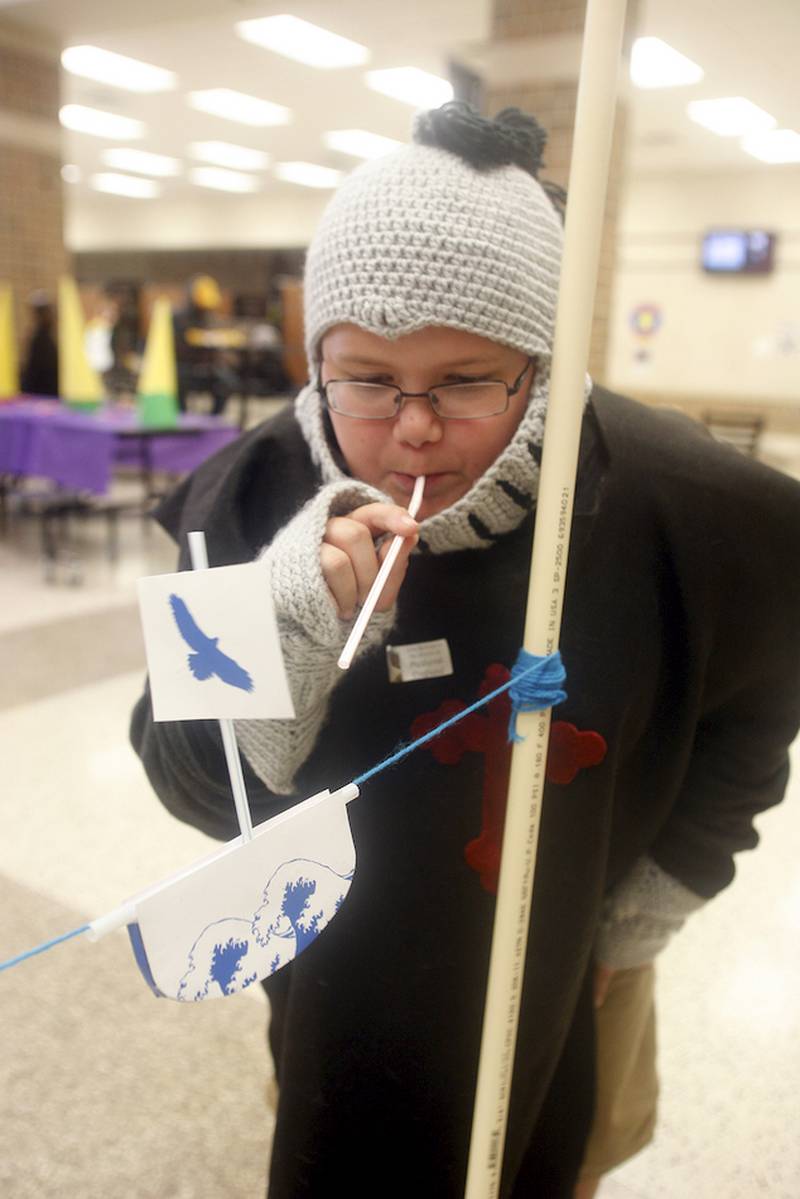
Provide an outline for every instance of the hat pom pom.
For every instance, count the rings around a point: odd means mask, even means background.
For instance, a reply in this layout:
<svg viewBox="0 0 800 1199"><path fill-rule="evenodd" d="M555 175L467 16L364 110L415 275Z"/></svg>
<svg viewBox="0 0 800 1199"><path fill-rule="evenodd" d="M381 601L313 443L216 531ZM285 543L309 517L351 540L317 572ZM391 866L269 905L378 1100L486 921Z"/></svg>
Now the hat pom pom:
<svg viewBox="0 0 800 1199"><path fill-rule="evenodd" d="M547 138L546 132L533 117L514 107L504 109L492 119L482 117L464 101L452 101L422 114L416 120L412 137L417 143L448 150L479 169L489 169L506 165L517 165L536 179L542 164L542 157Z"/></svg>

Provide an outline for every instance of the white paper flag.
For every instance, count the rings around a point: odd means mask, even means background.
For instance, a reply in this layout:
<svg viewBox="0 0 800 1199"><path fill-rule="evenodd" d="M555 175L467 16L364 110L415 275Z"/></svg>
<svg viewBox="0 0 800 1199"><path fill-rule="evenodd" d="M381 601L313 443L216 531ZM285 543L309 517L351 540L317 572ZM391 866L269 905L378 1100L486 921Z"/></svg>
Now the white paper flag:
<svg viewBox="0 0 800 1199"><path fill-rule="evenodd" d="M280 646L266 565L260 562L143 578L139 580L139 598L155 720L294 718L294 712Z"/></svg>
<svg viewBox="0 0 800 1199"><path fill-rule="evenodd" d="M127 925L136 959L150 987L160 996L191 1002L236 994L271 974L303 952L330 923L347 896L355 868L355 852L343 792L323 792L255 828L253 839L243 844L238 837L207 862L135 900L136 919Z"/></svg>

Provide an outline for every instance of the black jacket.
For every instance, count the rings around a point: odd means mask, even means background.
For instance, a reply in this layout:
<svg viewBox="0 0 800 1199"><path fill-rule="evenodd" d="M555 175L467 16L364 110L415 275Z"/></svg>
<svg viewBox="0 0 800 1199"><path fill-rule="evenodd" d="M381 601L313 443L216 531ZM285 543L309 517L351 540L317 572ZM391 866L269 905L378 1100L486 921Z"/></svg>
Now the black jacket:
<svg viewBox="0 0 800 1199"><path fill-rule="evenodd" d="M561 642L569 697L553 718L601 734L609 747L603 763L546 789L503 1179L503 1196L569 1196L591 1110L592 1048L589 968L601 899L644 852L699 895L710 897L733 879L733 853L756 845L753 816L781 799L788 775L787 748L800 722L800 485L714 442L691 422L596 389L585 418ZM494 901L465 862L464 846L480 832L484 762L474 751L445 766L424 748L369 784L350 811L357 854L356 874L347 902L329 929L292 965L269 980L282 1093L272 1163L271 1199L335 1193L459 1197L463 1189ZM338 686L316 748L300 772L297 797L272 797L249 769L246 776L255 822L320 789L342 785L408 739L413 721L451 698L472 702L490 663L511 665L521 644L531 535L531 520L486 550L414 556L401 592L392 643L449 639L454 676L392 686L380 653L359 660ZM186 566L185 532L204 528L213 565L250 559L314 492L320 482L289 411L224 450L184 483L161 508L160 521L179 541ZM159 797L174 814L216 835L235 835L231 803L216 728L206 723L154 725L146 695L134 711L132 738Z"/></svg>

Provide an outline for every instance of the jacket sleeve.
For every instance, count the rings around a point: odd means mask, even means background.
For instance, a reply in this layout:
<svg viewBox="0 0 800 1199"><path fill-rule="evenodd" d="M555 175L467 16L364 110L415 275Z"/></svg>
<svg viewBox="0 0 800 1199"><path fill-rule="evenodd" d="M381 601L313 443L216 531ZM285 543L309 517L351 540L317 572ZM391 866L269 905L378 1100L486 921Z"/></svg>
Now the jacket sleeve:
<svg viewBox="0 0 800 1199"><path fill-rule="evenodd" d="M692 702L692 740L676 803L649 852L659 867L698 895L708 899L730 883L735 873L734 855L759 843L754 818L782 799L789 776L789 748L800 726L800 488L796 481L727 450L711 479L699 479L694 491L685 487L682 542L692 556L691 570L683 559L686 660L700 685ZM691 528L692 504L700 517Z"/></svg>
<svg viewBox="0 0 800 1199"><path fill-rule="evenodd" d="M133 710L130 729L131 744L141 760L150 783L163 804L173 815L212 836L227 840L239 832L218 723L213 721L153 722L149 683ZM242 765L253 823L258 823L279 811L280 807L244 759Z"/></svg>
<svg viewBox="0 0 800 1199"><path fill-rule="evenodd" d="M759 837L754 824L756 816L782 800L789 776L789 747L800 726L800 656L796 634L774 650L732 696L713 709L705 712L698 724L691 755L677 803L650 852L657 865L702 897L710 898L732 881L735 871L734 854L757 846Z"/></svg>
<svg viewBox="0 0 800 1199"><path fill-rule="evenodd" d="M732 881L735 871L734 854L758 845L755 817L782 799L789 774L788 750L800 724L800 653L797 635L782 640L780 653L762 655L752 677L742 674L740 688L701 720L677 805L647 855L643 855L605 899L595 947L596 960L615 969L632 968L653 960L692 913Z"/></svg>

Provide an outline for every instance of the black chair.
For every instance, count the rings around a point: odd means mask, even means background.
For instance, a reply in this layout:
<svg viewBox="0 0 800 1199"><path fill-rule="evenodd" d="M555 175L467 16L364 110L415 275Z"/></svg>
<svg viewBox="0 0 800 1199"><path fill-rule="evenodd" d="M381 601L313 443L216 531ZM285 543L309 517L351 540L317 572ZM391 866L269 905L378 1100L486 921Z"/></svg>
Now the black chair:
<svg viewBox="0 0 800 1199"><path fill-rule="evenodd" d="M703 422L710 432L716 439L731 445L745 455L757 457L760 439L765 426L765 421L762 415L750 409L735 410L728 409L724 410L706 410L702 416Z"/></svg>

